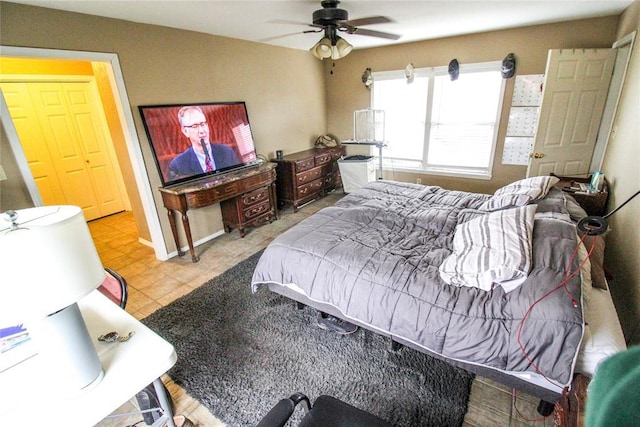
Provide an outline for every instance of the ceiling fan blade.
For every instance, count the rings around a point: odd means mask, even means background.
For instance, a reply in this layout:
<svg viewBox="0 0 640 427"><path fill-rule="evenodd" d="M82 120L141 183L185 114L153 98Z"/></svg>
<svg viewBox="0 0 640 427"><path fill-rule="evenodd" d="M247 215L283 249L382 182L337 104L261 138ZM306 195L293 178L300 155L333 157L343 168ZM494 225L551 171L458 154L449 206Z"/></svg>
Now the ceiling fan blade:
<svg viewBox="0 0 640 427"><path fill-rule="evenodd" d="M286 20L278 19L273 19L275 20L270 20L266 23L275 24L297 25L312 27L319 28L323 28L323 26L310 23L295 21Z"/></svg>
<svg viewBox="0 0 640 427"><path fill-rule="evenodd" d="M342 24L355 27L385 23L389 23L394 22L390 18L382 16L373 16L371 17L361 18L342 22Z"/></svg>
<svg viewBox="0 0 640 427"><path fill-rule="evenodd" d="M402 36L395 34L378 31L366 29L352 27L348 27L344 30L350 34L369 36L383 38L393 40L397 40Z"/></svg>
<svg viewBox="0 0 640 427"><path fill-rule="evenodd" d="M300 25L307 26L312 24L305 22L280 19L275 19L267 21L267 23L276 24L281 24L296 25Z"/></svg>
<svg viewBox="0 0 640 427"><path fill-rule="evenodd" d="M263 42L267 42L279 39L296 35L299 35L308 32L316 32L315 30L312 30L308 31L299 31L292 33L291 33L275 36L259 39L256 41ZM317 30L320 31L322 30Z"/></svg>

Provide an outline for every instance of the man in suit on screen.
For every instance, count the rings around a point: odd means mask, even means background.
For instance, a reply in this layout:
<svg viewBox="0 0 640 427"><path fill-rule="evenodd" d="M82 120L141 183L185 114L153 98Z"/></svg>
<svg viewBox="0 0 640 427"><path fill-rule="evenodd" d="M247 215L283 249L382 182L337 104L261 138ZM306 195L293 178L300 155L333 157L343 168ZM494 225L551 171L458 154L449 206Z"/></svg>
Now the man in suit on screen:
<svg viewBox="0 0 640 427"><path fill-rule="evenodd" d="M191 146L172 160L169 165L169 176L170 180L178 179L226 168L240 163L234 150L223 144L214 144L209 141L210 130L204 113L199 106L185 106L178 111L178 118L182 133L191 141Z"/></svg>

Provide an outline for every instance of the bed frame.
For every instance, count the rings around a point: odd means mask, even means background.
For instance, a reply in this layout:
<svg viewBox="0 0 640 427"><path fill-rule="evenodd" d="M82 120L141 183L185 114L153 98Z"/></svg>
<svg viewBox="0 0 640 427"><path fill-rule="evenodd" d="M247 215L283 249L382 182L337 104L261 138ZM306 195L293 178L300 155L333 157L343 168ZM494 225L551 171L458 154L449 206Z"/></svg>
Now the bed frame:
<svg viewBox="0 0 640 427"><path fill-rule="evenodd" d="M405 346L426 354L473 373L496 381L507 386L517 389L540 399L538 411L543 416L549 415L553 410L554 404L562 398L562 389L556 391L536 385L504 372L484 366L463 362L455 359L451 359L429 350L412 342L391 334L386 331L375 328L356 319L347 318L332 305L313 300L289 288L272 283L266 285L270 291L288 298L294 301L298 309L303 309L307 306L342 319L383 336L389 337L391 350L396 351Z"/></svg>

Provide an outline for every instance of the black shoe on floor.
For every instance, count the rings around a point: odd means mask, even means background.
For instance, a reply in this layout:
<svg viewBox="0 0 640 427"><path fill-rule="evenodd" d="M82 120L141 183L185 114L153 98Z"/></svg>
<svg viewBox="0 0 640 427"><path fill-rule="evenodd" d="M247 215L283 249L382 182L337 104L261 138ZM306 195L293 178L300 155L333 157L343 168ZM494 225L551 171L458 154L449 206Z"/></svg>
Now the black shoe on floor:
<svg viewBox="0 0 640 427"><path fill-rule="evenodd" d="M359 328L357 326L337 317L322 312L318 312L318 325L321 329L330 330L343 335L354 333Z"/></svg>

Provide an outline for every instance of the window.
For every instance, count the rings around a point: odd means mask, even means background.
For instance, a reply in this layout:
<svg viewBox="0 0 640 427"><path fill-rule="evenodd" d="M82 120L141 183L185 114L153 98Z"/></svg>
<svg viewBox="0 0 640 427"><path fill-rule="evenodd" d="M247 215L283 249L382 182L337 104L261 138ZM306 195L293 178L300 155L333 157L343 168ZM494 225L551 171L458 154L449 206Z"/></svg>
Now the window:
<svg viewBox="0 0 640 427"><path fill-rule="evenodd" d="M486 63L460 65L460 78L451 82L447 67L416 69L413 82L408 84L403 70L373 73L374 81L371 108L385 111L385 139L389 145L382 151L385 166L399 170L490 178L498 130L500 113L504 91L504 80L500 74L501 62Z"/></svg>

